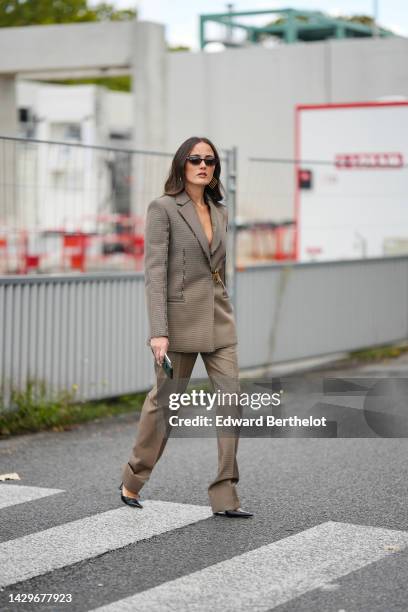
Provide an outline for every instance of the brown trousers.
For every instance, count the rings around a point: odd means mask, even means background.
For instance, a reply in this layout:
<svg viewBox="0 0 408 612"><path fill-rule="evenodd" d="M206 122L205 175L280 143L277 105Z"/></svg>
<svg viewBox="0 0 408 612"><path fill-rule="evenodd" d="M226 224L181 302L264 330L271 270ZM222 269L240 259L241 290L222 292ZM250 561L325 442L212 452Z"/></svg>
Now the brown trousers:
<svg viewBox="0 0 408 612"><path fill-rule="evenodd" d="M127 490L137 493L148 480L155 465L162 454L171 431L171 427L168 421L169 416L176 415L182 416L182 407L177 411L169 410L169 393L183 393L187 387L198 353L184 353L168 351L168 355L173 365L174 375L173 380L169 379L161 367L154 361L157 382L145 398L138 426L136 438L129 461L123 468L122 480ZM239 436L239 427L231 428L227 430L217 427L218 459L218 472L216 478L208 487L208 494L213 512L238 508L240 503L235 486L239 479L238 467L236 458ZM239 395L240 389L237 356L237 345L236 344L207 353L201 353L213 392L235 393ZM212 410L199 409L197 414L209 416L215 421L215 415L230 415L235 417L243 415L240 403L216 402Z"/></svg>

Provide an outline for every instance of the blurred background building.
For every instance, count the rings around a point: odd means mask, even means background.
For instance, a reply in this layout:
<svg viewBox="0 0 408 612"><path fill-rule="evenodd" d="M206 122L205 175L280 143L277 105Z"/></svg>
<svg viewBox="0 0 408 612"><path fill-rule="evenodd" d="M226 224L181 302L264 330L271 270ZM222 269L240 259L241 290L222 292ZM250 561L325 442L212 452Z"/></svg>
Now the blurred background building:
<svg viewBox="0 0 408 612"><path fill-rule="evenodd" d="M375 19L364 17L335 18L316 11L277 10L234 11L231 4L225 13L199 16L200 52L168 48L162 25L137 21L132 13L120 22L0 28L0 43L6 51L19 48L19 54L4 54L0 60L0 97L3 104L0 125L3 188L0 203L0 254L2 271L55 270L66 260L83 271L85 255L96 255L87 270L116 266L140 269L143 250L143 219L148 202L161 193L173 151L190 135L206 135L223 151L237 147L235 219L231 220L237 231L237 263L292 259L307 261L377 256L408 252L408 236L405 195L408 191L406 115L408 95L407 39L379 26ZM111 91L103 84L80 84L79 78L129 78L130 91ZM46 55L47 46L37 44L46 38L53 56ZM18 263L23 256L30 265Z"/></svg>
<svg viewBox="0 0 408 612"><path fill-rule="evenodd" d="M18 80L16 89L19 121L19 136L43 141L64 142L68 144L96 145L100 143L107 147L130 149L132 144L132 112L131 95L125 92L111 91L97 85L54 85ZM21 205L27 208L27 217L35 210L42 227L48 229L57 228L64 224L73 223L81 212L76 210L78 202L74 189L65 190L67 186L79 189L89 184L89 195L84 212L89 215L107 212L129 214L130 210L129 186L124 179L130 175L129 165L125 163L128 156L122 157L123 163L112 164L106 159L105 164L95 170L90 156L78 157L75 147L53 148L52 154L39 156L37 167L30 159L30 151L26 149L21 172L27 172L29 167L40 177L37 186L44 183L50 186L39 202L37 191L25 191ZM58 206L58 199L64 199L64 206ZM84 218L84 230L87 224Z"/></svg>
<svg viewBox="0 0 408 612"><path fill-rule="evenodd" d="M0 380L12 390L33 379L56 389L78 388L81 398L109 397L148 388L152 357L145 344L147 329L143 274L125 273L143 270L145 212L150 201L162 194L173 153L190 135L208 136L219 148L229 216L227 286L236 312L241 368L264 368L276 363L313 358L406 340L408 333L407 277L408 261L407 175L408 39L378 25L378 19L366 16L333 17L311 10L233 11L197 16L199 50L169 46L163 23L138 20L135 10L118 10L105 2L89 8L87 0L63 0L58 3L10 2L0 16L0 308Z"/></svg>

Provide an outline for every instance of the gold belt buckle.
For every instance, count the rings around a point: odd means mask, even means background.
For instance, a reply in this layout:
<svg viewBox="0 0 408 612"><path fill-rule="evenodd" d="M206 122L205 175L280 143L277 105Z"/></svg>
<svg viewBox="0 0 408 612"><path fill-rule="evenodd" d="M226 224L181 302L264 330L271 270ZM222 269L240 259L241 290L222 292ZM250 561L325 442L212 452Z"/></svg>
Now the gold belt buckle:
<svg viewBox="0 0 408 612"><path fill-rule="evenodd" d="M221 283L221 280L218 269L214 270L216 271L212 271L212 275L215 282L220 283Z"/></svg>

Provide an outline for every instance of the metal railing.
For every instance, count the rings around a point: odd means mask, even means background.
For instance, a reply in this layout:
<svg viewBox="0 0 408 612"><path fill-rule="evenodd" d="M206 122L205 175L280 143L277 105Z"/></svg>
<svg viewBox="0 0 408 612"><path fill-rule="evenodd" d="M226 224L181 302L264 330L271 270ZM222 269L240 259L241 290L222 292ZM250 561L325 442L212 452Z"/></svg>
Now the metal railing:
<svg viewBox="0 0 408 612"><path fill-rule="evenodd" d="M129 235L143 238L143 227L137 227L137 218L143 221L148 203L162 192L171 154L164 153L0 137L0 262L3 267L5 257L25 258L23 267L0 277L0 375L3 403L9 405L12 389L24 390L31 381L43 385L50 392L73 389L79 399L99 399L148 389L154 378L150 352L146 345L147 330L143 272L143 249L126 251ZM284 261L293 257L295 235L292 218L271 225L270 218L279 219L279 211L287 210L295 188L302 189L307 204L308 176L301 177L298 171L311 170L311 179L324 180L320 167L333 172L333 163L308 162L301 167L296 160L251 158L237 185L237 152L235 148L222 152L224 186L229 213L227 283L236 314L241 369L260 368L291 360L320 356L407 339L408 333L408 256L361 259L367 252L357 251L356 258L302 264ZM257 219L257 201L262 203L266 217L252 223L241 223L236 214L236 198L249 218ZM255 254L243 258L242 238L246 229L257 242ZM271 251L259 258L261 233L265 239L269 230L273 233ZM41 270L32 237L41 238L37 249L48 266ZM202 363L196 364L194 375L205 375ZM117 227L125 219L136 222L124 228ZM112 249L112 234L116 246L124 247L119 253ZM32 262L38 274L22 275L30 270ZM352 195L356 198L363 183L359 183ZM363 191L361 205L367 205ZM102 253L97 251L96 245L103 245ZM94 251L85 242L92 241ZM49 249L44 248L44 235ZM270 263L279 258L283 263ZM129 246L137 247L136 239Z"/></svg>
<svg viewBox="0 0 408 612"><path fill-rule="evenodd" d="M401 153L333 153L332 159L325 159L270 157L250 157L243 161L239 177L239 214L252 223L243 223L238 232L238 264L249 265L258 261L278 261L286 260L306 262L366 258L408 254L408 215L405 203L408 186L408 166Z"/></svg>
<svg viewBox="0 0 408 612"><path fill-rule="evenodd" d="M143 266L145 212L150 201L162 194L173 153L81 144L77 142L62 142L0 136L0 274L57 274L66 272L141 271ZM234 185L235 159L233 149L221 153L223 168L222 179L226 187L226 199L234 206ZM229 273L233 274L233 266L229 266ZM232 225L235 215L233 211L231 217Z"/></svg>
<svg viewBox="0 0 408 612"><path fill-rule="evenodd" d="M163 152L134 150L69 142L45 141L27 138L2 137L0 139L0 274L23 274L28 272L57 273L68 271L135 270L141 269L144 217L147 204L162 191L171 155Z"/></svg>
<svg viewBox="0 0 408 612"><path fill-rule="evenodd" d="M154 373L151 352L146 345L147 331L143 275L135 272L50 277L32 276L20 277L4 277L0 279L0 374L4 404L9 405L11 389L25 389L29 380L43 384L50 392L75 389L77 398L90 399L109 397L146 390L153 383ZM374 259L304 264L282 264L251 267L236 273L236 314L240 368L244 370L303 358L320 356L403 340L408 338L408 257L391 257L384 259ZM200 358L192 375L202 377L205 372Z"/></svg>

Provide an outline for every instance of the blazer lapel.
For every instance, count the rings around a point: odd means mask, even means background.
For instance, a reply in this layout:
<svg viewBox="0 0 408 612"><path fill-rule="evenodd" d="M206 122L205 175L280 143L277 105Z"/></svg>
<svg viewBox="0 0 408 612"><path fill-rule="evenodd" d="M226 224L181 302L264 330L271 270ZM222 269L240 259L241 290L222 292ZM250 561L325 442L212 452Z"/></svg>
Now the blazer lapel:
<svg viewBox="0 0 408 612"><path fill-rule="evenodd" d="M185 220L197 238L211 267L211 255L216 249L220 242L220 230L217 211L215 206L210 197L209 202L213 232L213 238L211 244L211 249L204 231L203 227L196 211L195 206L185 190L176 196L176 201L178 206L178 210Z"/></svg>

